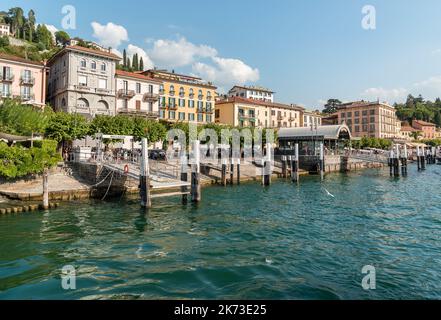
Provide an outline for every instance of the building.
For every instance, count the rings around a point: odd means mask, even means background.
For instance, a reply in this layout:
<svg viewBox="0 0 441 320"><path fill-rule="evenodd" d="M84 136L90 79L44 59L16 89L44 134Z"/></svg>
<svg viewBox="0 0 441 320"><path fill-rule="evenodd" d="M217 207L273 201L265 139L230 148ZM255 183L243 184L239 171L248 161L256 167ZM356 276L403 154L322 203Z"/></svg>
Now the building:
<svg viewBox="0 0 441 320"><path fill-rule="evenodd" d="M159 118L165 120L172 122L179 121L184 121L197 122L202 124L214 122L215 98L215 91L217 88L212 84L208 82L204 82L201 78L179 74L162 70L153 69L142 72L141 74L162 82L159 91L160 96L159 105Z"/></svg>
<svg viewBox="0 0 441 320"><path fill-rule="evenodd" d="M304 110L302 126L305 127L314 127L321 126L322 124L322 118L323 118L321 114L317 112L312 112Z"/></svg>
<svg viewBox="0 0 441 320"><path fill-rule="evenodd" d="M47 69L44 63L32 61L15 56L0 53L0 99L7 98L15 98L20 99L23 103L41 106L45 106L46 96L46 77Z"/></svg>
<svg viewBox="0 0 441 320"><path fill-rule="evenodd" d="M241 98L235 96L216 102L215 123L228 124L228 125L242 127L252 126L264 128L300 127L301 125L304 108L297 106L278 103L266 102L257 100Z"/></svg>
<svg viewBox="0 0 441 320"><path fill-rule="evenodd" d="M159 89L162 82L138 73L133 73L120 70L116 70L116 92L117 96L116 101L116 114L123 114L143 116L150 118L157 119L159 116Z"/></svg>
<svg viewBox="0 0 441 320"><path fill-rule="evenodd" d="M337 112L338 124L347 124L351 131L353 137L365 137L384 138L388 139L399 138L399 131L400 123L396 115L396 111L394 107L384 103L376 102L358 101L341 104L337 108Z"/></svg>
<svg viewBox="0 0 441 320"><path fill-rule="evenodd" d="M0 24L0 37L5 36L9 36L11 35L10 30L10 26L9 24L1 23Z"/></svg>
<svg viewBox="0 0 441 320"><path fill-rule="evenodd" d="M415 129L407 123L404 123L401 125L400 134L401 139L403 139L407 141L411 141L414 140L414 133L419 131Z"/></svg>
<svg viewBox="0 0 441 320"><path fill-rule="evenodd" d="M424 139L435 139L436 133L436 125L432 123L420 120L413 120L412 123L412 127L417 130L421 132L421 137Z"/></svg>
<svg viewBox="0 0 441 320"><path fill-rule="evenodd" d="M274 92L268 89L262 87L252 86L234 86L228 93L229 98L230 97L239 97L247 99L251 99L256 100L268 102L274 102Z"/></svg>
<svg viewBox="0 0 441 320"><path fill-rule="evenodd" d="M115 78L116 64L121 58L114 54L108 51L102 51L76 46L67 46L47 61L50 68L48 83L48 100L55 110L64 112L81 114L89 118L99 114L106 115L114 115L116 111L116 83Z"/></svg>

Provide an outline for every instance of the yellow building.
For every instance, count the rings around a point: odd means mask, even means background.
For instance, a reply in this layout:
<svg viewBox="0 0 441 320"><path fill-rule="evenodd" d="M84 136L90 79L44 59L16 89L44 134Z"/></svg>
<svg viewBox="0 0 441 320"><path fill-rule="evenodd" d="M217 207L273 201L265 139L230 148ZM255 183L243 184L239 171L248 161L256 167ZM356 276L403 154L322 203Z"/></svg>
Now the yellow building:
<svg viewBox="0 0 441 320"><path fill-rule="evenodd" d="M215 98L215 93L216 87L210 83L205 82L200 78L175 73L162 70L158 70L154 69L143 72L144 75L149 76L154 79L161 80L164 84L160 86L159 95L160 93L159 108L159 119L170 121L195 122L204 124L214 122Z"/></svg>
<svg viewBox="0 0 441 320"><path fill-rule="evenodd" d="M223 100L217 101L216 105L215 118L216 123L226 124L239 127L255 127L266 128L301 127L304 108L294 105L290 105L265 101L260 101L238 97L230 97Z"/></svg>

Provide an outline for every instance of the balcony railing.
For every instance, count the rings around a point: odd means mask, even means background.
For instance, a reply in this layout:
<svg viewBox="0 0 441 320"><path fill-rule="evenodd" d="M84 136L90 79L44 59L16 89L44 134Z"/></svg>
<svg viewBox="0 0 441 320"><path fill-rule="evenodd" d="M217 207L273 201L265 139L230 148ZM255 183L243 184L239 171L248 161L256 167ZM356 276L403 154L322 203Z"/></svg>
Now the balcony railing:
<svg viewBox="0 0 441 320"><path fill-rule="evenodd" d="M180 97L184 97L185 96L185 92L180 92L179 95Z"/></svg>
<svg viewBox="0 0 441 320"><path fill-rule="evenodd" d="M20 96L19 96L22 101L28 101L35 100L35 95L33 94L25 94Z"/></svg>
<svg viewBox="0 0 441 320"><path fill-rule="evenodd" d="M20 80L21 85L28 85L33 86L35 83L35 78L31 77L21 77Z"/></svg>
<svg viewBox="0 0 441 320"><path fill-rule="evenodd" d="M118 89L118 98L130 99L134 97L135 95L135 91L133 90L120 89L119 91Z"/></svg>
<svg viewBox="0 0 441 320"><path fill-rule="evenodd" d="M15 77L14 74L11 73L7 74L2 74L4 73L0 74L0 81L5 82L13 82Z"/></svg>
<svg viewBox="0 0 441 320"><path fill-rule="evenodd" d="M201 100L205 99L204 98L204 95L198 95L198 99Z"/></svg>
<svg viewBox="0 0 441 320"><path fill-rule="evenodd" d="M190 93L189 96L190 99L193 99L194 97L194 93Z"/></svg>
<svg viewBox="0 0 441 320"><path fill-rule="evenodd" d="M212 96L207 96L206 100L209 101L213 100L212 99Z"/></svg>
<svg viewBox="0 0 441 320"><path fill-rule="evenodd" d="M277 120L282 120L285 118L281 115L278 115L277 118Z"/></svg>
<svg viewBox="0 0 441 320"><path fill-rule="evenodd" d="M87 93L92 92L92 88L89 87L85 85L75 85L74 87L76 91L87 92Z"/></svg>
<svg viewBox="0 0 441 320"><path fill-rule="evenodd" d="M111 94L112 92L111 90L102 88L96 88L95 90L97 94Z"/></svg>
<svg viewBox="0 0 441 320"><path fill-rule="evenodd" d="M149 101L154 102L159 100L159 94L154 93L150 92L148 92L143 95L144 102L145 101Z"/></svg>
<svg viewBox="0 0 441 320"><path fill-rule="evenodd" d="M170 91L169 94L170 96L174 96L175 95L175 91Z"/></svg>
<svg viewBox="0 0 441 320"><path fill-rule="evenodd" d="M160 89L159 92L160 95L162 95L166 92L165 91L164 89Z"/></svg>
<svg viewBox="0 0 441 320"><path fill-rule="evenodd" d="M170 110L177 110L178 106L177 104L169 104L168 107Z"/></svg>
<svg viewBox="0 0 441 320"><path fill-rule="evenodd" d="M148 118L151 118L155 119L159 117L159 112L155 111L139 110L135 109L121 108L122 109L118 109L118 113L121 114L139 116L144 116Z"/></svg>

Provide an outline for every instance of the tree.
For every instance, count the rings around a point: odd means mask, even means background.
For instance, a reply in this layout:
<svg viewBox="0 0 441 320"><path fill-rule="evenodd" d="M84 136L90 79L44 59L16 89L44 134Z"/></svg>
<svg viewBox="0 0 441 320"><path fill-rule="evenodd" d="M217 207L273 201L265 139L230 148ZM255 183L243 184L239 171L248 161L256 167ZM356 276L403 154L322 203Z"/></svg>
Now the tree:
<svg viewBox="0 0 441 320"><path fill-rule="evenodd" d="M138 54L135 53L133 56L132 67L133 70L136 71L137 71L139 67L138 60Z"/></svg>
<svg viewBox="0 0 441 320"><path fill-rule="evenodd" d="M45 131L45 136L58 142L59 146L65 142L69 142L77 139L81 139L88 135L90 128L86 118L81 115L77 114L70 114L62 112L58 112L53 115L50 119Z"/></svg>
<svg viewBox="0 0 441 320"><path fill-rule="evenodd" d="M329 99L325 105L324 106L323 113L330 114L332 114L336 112L337 110L337 106L341 104L342 102L338 99Z"/></svg>
<svg viewBox="0 0 441 320"><path fill-rule="evenodd" d="M33 42L34 38L35 26L36 20L35 16L35 12L31 9L28 13L27 25L28 29L28 40L31 42Z"/></svg>
<svg viewBox="0 0 441 320"><path fill-rule="evenodd" d="M70 39L70 37L68 33L64 31L57 31L55 34L55 39L57 44L60 45L66 45L66 44Z"/></svg>
<svg viewBox="0 0 441 320"><path fill-rule="evenodd" d="M8 47L10 43L9 40L9 38L5 36L1 37L0 38L0 48L4 47Z"/></svg>
<svg viewBox="0 0 441 320"><path fill-rule="evenodd" d="M11 23L11 28L13 33L15 33L15 37L19 39L22 34L22 30L25 23L25 19L23 9L19 7L14 7L9 10L9 16Z"/></svg>
<svg viewBox="0 0 441 320"><path fill-rule="evenodd" d="M49 49L53 48L54 45L53 40L53 36L51 32L49 31L45 25L39 24L36 31L36 40L41 43L47 48L45 49Z"/></svg>
<svg viewBox="0 0 441 320"><path fill-rule="evenodd" d="M123 67L127 67L127 56L126 49L124 49L123 52Z"/></svg>
<svg viewBox="0 0 441 320"><path fill-rule="evenodd" d="M144 71L144 64L143 59L144 58L140 57L139 66L139 71Z"/></svg>
<svg viewBox="0 0 441 320"><path fill-rule="evenodd" d="M435 114L434 119L434 123L438 126L436 127L441 127L441 111L437 111Z"/></svg>

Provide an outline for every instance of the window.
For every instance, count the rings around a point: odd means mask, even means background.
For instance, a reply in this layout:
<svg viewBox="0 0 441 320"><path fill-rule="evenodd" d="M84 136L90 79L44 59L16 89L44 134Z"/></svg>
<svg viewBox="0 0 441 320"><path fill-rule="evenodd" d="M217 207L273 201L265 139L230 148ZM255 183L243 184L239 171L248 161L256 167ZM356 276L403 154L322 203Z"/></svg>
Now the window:
<svg viewBox="0 0 441 320"><path fill-rule="evenodd" d="M362 111L362 116L367 116L368 115L368 111L367 110L363 110L365 111Z"/></svg>
<svg viewBox="0 0 441 320"><path fill-rule="evenodd" d="M203 108L203 101L198 101L198 110L202 110Z"/></svg>
<svg viewBox="0 0 441 320"><path fill-rule="evenodd" d="M107 68L105 63L102 63L101 66L101 71L104 71L102 72L106 71Z"/></svg>
<svg viewBox="0 0 441 320"><path fill-rule="evenodd" d="M211 123L212 121L212 116L210 115L206 115L206 121L207 123Z"/></svg>
<svg viewBox="0 0 441 320"><path fill-rule="evenodd" d="M215 118L219 118L220 114L220 110L215 110Z"/></svg>
<svg viewBox="0 0 441 320"><path fill-rule="evenodd" d="M86 60L82 59L80 63L80 65L82 68L86 68Z"/></svg>
<svg viewBox="0 0 441 320"><path fill-rule="evenodd" d="M357 124L355 127L355 132L358 132L356 133L360 132L360 128Z"/></svg>
<svg viewBox="0 0 441 320"><path fill-rule="evenodd" d="M140 100L136 100L135 103L137 112L138 111L142 110L141 109L141 101Z"/></svg>
<svg viewBox="0 0 441 320"><path fill-rule="evenodd" d="M185 107L185 99L179 99L179 107Z"/></svg>
<svg viewBox="0 0 441 320"><path fill-rule="evenodd" d="M359 117L360 113L359 111L355 111L354 113L355 117Z"/></svg>
<svg viewBox="0 0 441 320"><path fill-rule="evenodd" d="M375 109L371 109L373 110L370 110L370 115L375 115Z"/></svg>
<svg viewBox="0 0 441 320"><path fill-rule="evenodd" d="M95 61L92 61L91 65L91 69L96 70L97 66Z"/></svg>
<svg viewBox="0 0 441 320"><path fill-rule="evenodd" d="M79 86L87 86L87 76L83 76L81 74L78 78L78 82Z"/></svg>
<svg viewBox="0 0 441 320"><path fill-rule="evenodd" d="M193 100L189 100L189 106L188 104L189 108L194 108L195 104L195 101Z"/></svg>
<svg viewBox="0 0 441 320"><path fill-rule="evenodd" d="M136 83L136 93L139 94L141 93L141 83Z"/></svg>
<svg viewBox="0 0 441 320"><path fill-rule="evenodd" d="M188 116L188 120L190 121L194 121L195 118L193 113L189 113Z"/></svg>
<svg viewBox="0 0 441 320"><path fill-rule="evenodd" d="M189 96L192 97L194 96L194 91L192 87L189 91Z"/></svg>
<svg viewBox="0 0 441 320"><path fill-rule="evenodd" d="M175 119L175 115L176 115L175 111L169 111L169 119Z"/></svg>
<svg viewBox="0 0 441 320"><path fill-rule="evenodd" d="M153 85L149 85L148 87L148 91L149 93L153 93Z"/></svg>
<svg viewBox="0 0 441 320"><path fill-rule="evenodd" d="M169 98L169 106L174 107L176 105L175 100L175 98Z"/></svg>
<svg viewBox="0 0 441 320"><path fill-rule="evenodd" d="M152 102L148 102L148 111L151 112L153 111L153 103Z"/></svg>
<svg viewBox="0 0 441 320"><path fill-rule="evenodd" d="M6 97L10 96L11 92L11 88L10 84L8 84L4 83L2 89L2 97Z"/></svg>
<svg viewBox="0 0 441 320"><path fill-rule="evenodd" d="M170 87L170 93L169 91L170 95L174 95L175 91L174 87L172 84Z"/></svg>
<svg viewBox="0 0 441 320"><path fill-rule="evenodd" d="M107 80L105 79L99 79L99 89L107 89Z"/></svg>
<svg viewBox="0 0 441 320"><path fill-rule="evenodd" d="M202 113L198 113L197 120L199 122L203 122L203 114Z"/></svg>
<svg viewBox="0 0 441 320"><path fill-rule="evenodd" d="M160 110L159 113L159 118L164 119L165 117L165 111L164 110Z"/></svg>
<svg viewBox="0 0 441 320"><path fill-rule="evenodd" d="M185 95L184 88L182 87L180 87L179 95L182 97Z"/></svg>
<svg viewBox="0 0 441 320"><path fill-rule="evenodd" d="M183 112L179 112L178 116L181 121L185 120L185 113Z"/></svg>

